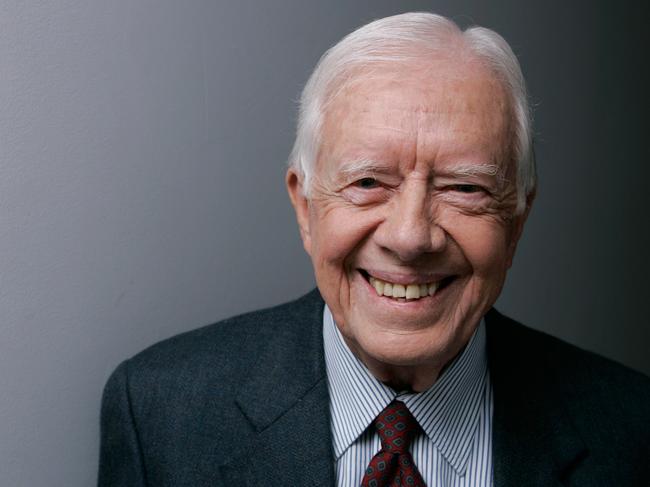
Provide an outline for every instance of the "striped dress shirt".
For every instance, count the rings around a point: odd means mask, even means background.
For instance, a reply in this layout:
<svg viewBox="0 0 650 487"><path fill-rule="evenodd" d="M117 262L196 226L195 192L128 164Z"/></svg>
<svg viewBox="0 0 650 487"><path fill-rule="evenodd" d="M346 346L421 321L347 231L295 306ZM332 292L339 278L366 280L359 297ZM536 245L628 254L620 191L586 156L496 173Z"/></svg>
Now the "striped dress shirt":
<svg viewBox="0 0 650 487"><path fill-rule="evenodd" d="M421 393L398 392L378 381L352 353L343 339L334 321L329 308L325 306L323 323L324 329L324 346L329 389L332 436L337 487L359 487L369 461L382 448L379 436L371 426L373 420L392 400L398 399L405 403L423 429L412 441L410 451L427 487L480 487L492 485L492 393L487 364L485 327L483 319L466 347L454 360L430 389Z"/></svg>

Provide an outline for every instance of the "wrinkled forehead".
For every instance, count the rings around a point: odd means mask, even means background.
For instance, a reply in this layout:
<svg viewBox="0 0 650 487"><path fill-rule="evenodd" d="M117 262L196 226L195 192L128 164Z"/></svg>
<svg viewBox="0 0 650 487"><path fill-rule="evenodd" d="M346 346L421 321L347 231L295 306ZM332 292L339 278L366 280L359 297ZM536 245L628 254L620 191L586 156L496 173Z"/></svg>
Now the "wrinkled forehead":
<svg viewBox="0 0 650 487"><path fill-rule="evenodd" d="M363 87L369 84L392 83L405 89L418 89L422 91L432 91L438 88L440 92L446 92L451 98L454 94L453 86L463 82L473 83L476 91L480 94L488 91L494 94L498 93L505 99L509 98L502 82L495 71L488 66L486 62L464 48L455 48L448 51L441 51L434 56L423 54L417 54L397 60L377 61L350 66L342 70L330 80L321 102L321 110L326 117L342 96L363 91Z"/></svg>
<svg viewBox="0 0 650 487"><path fill-rule="evenodd" d="M325 106L321 145L318 158L319 164L326 163L330 156L341 157L336 151L355 146L355 138L369 138L365 145L382 145L384 137L390 138L393 133L397 139L401 131L405 137L410 133L433 135L432 141L444 136L453 138L460 145L471 139L472 143L482 143L490 146L495 158L504 163L510 162L512 113L510 99L503 85L489 69L475 59L464 59L458 60L445 58L422 64L379 65L360 69L341 82Z"/></svg>
<svg viewBox="0 0 650 487"><path fill-rule="evenodd" d="M482 115L486 112L496 115L492 121L501 124L510 119L510 104L507 94L498 80L482 73L455 70L443 71L434 72L410 73L375 72L347 81L328 102L324 111L325 122L336 124L342 119L361 113L385 111L389 117L389 112L403 112L440 115L461 113Z"/></svg>

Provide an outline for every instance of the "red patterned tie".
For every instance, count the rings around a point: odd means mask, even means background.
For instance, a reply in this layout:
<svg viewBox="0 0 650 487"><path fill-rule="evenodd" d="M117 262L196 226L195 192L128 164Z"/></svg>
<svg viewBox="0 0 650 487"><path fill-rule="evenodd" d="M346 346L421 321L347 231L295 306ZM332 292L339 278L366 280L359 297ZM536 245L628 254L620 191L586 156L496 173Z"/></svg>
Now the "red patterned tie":
<svg viewBox="0 0 650 487"><path fill-rule="evenodd" d="M426 487L424 482L418 470L408 449L414 434L421 428L407 408L405 404L400 401L395 400L388 405L377 417L373 422L380 437L382 446L380 451L373 457L367 468L361 487L390 487L405 486Z"/></svg>

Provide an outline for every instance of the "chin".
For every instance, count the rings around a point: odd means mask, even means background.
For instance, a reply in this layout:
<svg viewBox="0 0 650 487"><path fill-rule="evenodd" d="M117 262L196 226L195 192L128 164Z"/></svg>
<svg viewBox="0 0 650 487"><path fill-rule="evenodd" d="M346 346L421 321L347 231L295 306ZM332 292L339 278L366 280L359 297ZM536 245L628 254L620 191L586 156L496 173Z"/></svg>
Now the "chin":
<svg viewBox="0 0 650 487"><path fill-rule="evenodd" d="M406 331L384 330L372 326L358 332L357 336L350 337L354 347L353 351L366 363L368 359L387 366L414 367L426 366L433 367L441 367L457 353L452 344L455 340L448 334L446 329L433 327L424 329Z"/></svg>

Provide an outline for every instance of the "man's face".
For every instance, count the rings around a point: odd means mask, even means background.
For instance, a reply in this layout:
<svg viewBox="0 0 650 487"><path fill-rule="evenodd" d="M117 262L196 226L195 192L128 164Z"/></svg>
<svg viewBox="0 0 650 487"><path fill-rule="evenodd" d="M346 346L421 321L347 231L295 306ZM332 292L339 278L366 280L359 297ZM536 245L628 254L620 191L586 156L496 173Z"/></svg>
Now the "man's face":
<svg viewBox="0 0 650 487"><path fill-rule="evenodd" d="M291 169L286 180L298 218L304 245L312 260L318 286L350 348L380 380L422 389L432 385L441 369L466 345L480 319L499 296L525 217L513 215L516 203L514 167L510 163L510 109L501 85L477 62L456 63L443 59L426 69L391 71L359 79L343 90L327 109L309 202L301 196L301 182Z"/></svg>

